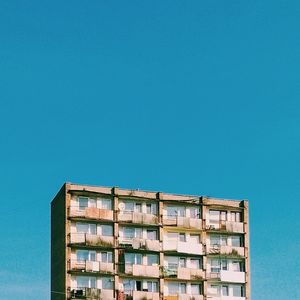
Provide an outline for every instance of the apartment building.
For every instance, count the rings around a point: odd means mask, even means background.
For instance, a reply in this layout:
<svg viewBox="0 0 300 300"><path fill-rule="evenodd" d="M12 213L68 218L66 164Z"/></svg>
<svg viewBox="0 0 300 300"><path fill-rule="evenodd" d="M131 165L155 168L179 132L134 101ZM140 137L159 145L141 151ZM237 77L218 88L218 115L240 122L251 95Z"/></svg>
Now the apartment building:
<svg viewBox="0 0 300 300"><path fill-rule="evenodd" d="M201 196L180 195L105 187L88 186L66 183L57 194L51 204L51 300L81 299L94 300L242 300L250 300L248 201L227 200Z"/></svg>

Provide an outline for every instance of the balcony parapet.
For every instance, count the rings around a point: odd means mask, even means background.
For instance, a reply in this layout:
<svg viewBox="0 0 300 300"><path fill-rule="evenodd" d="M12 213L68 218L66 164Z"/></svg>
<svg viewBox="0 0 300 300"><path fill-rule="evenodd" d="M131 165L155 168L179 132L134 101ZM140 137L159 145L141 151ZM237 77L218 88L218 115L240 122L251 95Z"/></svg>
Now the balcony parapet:
<svg viewBox="0 0 300 300"><path fill-rule="evenodd" d="M236 257L244 257L245 255L245 251L244 247L225 246L214 245L214 246L209 247L207 250L207 255L220 255Z"/></svg>
<svg viewBox="0 0 300 300"><path fill-rule="evenodd" d="M69 289L68 294L68 299L79 299L96 300L101 300L101 290L96 288L88 288L85 287L81 288Z"/></svg>
<svg viewBox="0 0 300 300"><path fill-rule="evenodd" d="M183 294L181 294L179 295L164 296L163 299L164 300L202 300L204 299L203 295L199 295Z"/></svg>
<svg viewBox="0 0 300 300"><path fill-rule="evenodd" d="M201 230L202 228L202 219L191 218L187 217L173 216L163 216L163 225L166 226L174 226L187 229L194 229Z"/></svg>
<svg viewBox="0 0 300 300"><path fill-rule="evenodd" d="M119 247L129 248L139 250L158 251L160 251L161 247L160 241L158 240L152 240L137 238L130 239L124 238L119 237L118 242L119 240Z"/></svg>
<svg viewBox="0 0 300 300"><path fill-rule="evenodd" d="M220 231L225 232L240 233L244 233L244 223L240 222L222 221L217 221L207 220L206 223L206 230L211 231Z"/></svg>
<svg viewBox="0 0 300 300"><path fill-rule="evenodd" d="M224 282L241 283L245 283L245 272L241 272L224 270L220 270L219 272L210 272L206 274L206 279L209 280L214 280Z"/></svg>
<svg viewBox="0 0 300 300"><path fill-rule="evenodd" d="M86 261L70 260L69 263L69 271L74 271L74 272L78 271L83 272L103 273L108 274L113 274L114 272L114 264L112 263L107 263L96 261Z"/></svg>
<svg viewBox="0 0 300 300"><path fill-rule="evenodd" d="M136 212L130 211L121 211L118 216L118 221L121 222L131 223L149 225L158 225L158 218L156 215L143 213Z"/></svg>
<svg viewBox="0 0 300 300"><path fill-rule="evenodd" d="M94 246L106 248L110 248L114 246L114 237L112 236L105 236L95 235L84 233L70 233L69 236L69 243L75 245Z"/></svg>
<svg viewBox="0 0 300 300"><path fill-rule="evenodd" d="M163 250L165 251L169 251L183 253L193 254L200 255L204 255L203 246L201 243L196 243L182 242L178 240L166 240L164 241L163 242Z"/></svg>
<svg viewBox="0 0 300 300"><path fill-rule="evenodd" d="M203 280L205 277L204 271L202 269L182 268L180 267L176 269L172 268L164 267L162 269L162 275L166 278L175 278L183 280Z"/></svg>
<svg viewBox="0 0 300 300"><path fill-rule="evenodd" d="M113 210L102 209L91 207L87 207L83 209L79 209L79 207L77 206L70 206L68 210L68 216L71 218L81 218L98 220L109 221L113 221L114 219L113 214Z"/></svg>

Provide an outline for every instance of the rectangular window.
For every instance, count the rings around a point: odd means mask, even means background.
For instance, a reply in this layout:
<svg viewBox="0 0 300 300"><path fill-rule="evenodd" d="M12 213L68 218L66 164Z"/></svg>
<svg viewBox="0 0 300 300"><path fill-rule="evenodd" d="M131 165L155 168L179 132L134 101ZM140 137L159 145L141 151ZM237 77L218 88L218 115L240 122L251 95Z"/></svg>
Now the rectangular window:
<svg viewBox="0 0 300 300"><path fill-rule="evenodd" d="M179 233L179 241L184 242L186 242L186 237L185 233Z"/></svg>
<svg viewBox="0 0 300 300"><path fill-rule="evenodd" d="M138 238L142 238L142 228L135 228L134 232L135 236L133 237Z"/></svg>
<svg viewBox="0 0 300 300"><path fill-rule="evenodd" d="M210 244L212 247L216 246L220 246L220 240L219 236L211 235L210 238Z"/></svg>
<svg viewBox="0 0 300 300"><path fill-rule="evenodd" d="M89 251L87 250L76 250L76 253L77 261L85 261L89 260Z"/></svg>
<svg viewBox="0 0 300 300"><path fill-rule="evenodd" d="M112 290L113 288L113 282L112 278L108 277L102 277L102 289L107 289Z"/></svg>
<svg viewBox="0 0 300 300"><path fill-rule="evenodd" d="M125 203L124 201L125 207L125 211L132 212L134 211L134 202L130 201L131 202L127 201Z"/></svg>
<svg viewBox="0 0 300 300"><path fill-rule="evenodd" d="M239 212L231 212L231 221L234 222L241 222L241 213Z"/></svg>
<svg viewBox="0 0 300 300"><path fill-rule="evenodd" d="M222 296L229 296L229 287L225 285L226 286L222 286Z"/></svg>
<svg viewBox="0 0 300 300"><path fill-rule="evenodd" d="M210 294L214 295L215 296L219 296L220 294L220 287L217 285L211 285L209 289L210 290Z"/></svg>
<svg viewBox="0 0 300 300"><path fill-rule="evenodd" d="M105 236L113 236L113 229L112 225L101 225L102 231L102 235Z"/></svg>
<svg viewBox="0 0 300 300"><path fill-rule="evenodd" d="M198 234L190 234L190 242L193 244L199 244L200 242L200 235Z"/></svg>
<svg viewBox="0 0 300 300"><path fill-rule="evenodd" d="M105 263L112 263L112 252L101 252L101 261Z"/></svg>
<svg viewBox="0 0 300 300"><path fill-rule="evenodd" d="M228 265L227 260L223 260L221 261L222 269L223 270L228 270Z"/></svg>
<svg viewBox="0 0 300 300"><path fill-rule="evenodd" d="M201 267L200 259L190 259L190 267L193 269L200 269Z"/></svg>
<svg viewBox="0 0 300 300"><path fill-rule="evenodd" d="M227 246L227 237L225 236L221 236L221 246Z"/></svg>
<svg viewBox="0 0 300 300"><path fill-rule="evenodd" d="M214 273L219 273L220 271L220 263L218 259L212 259L211 262L211 272Z"/></svg>
<svg viewBox="0 0 300 300"><path fill-rule="evenodd" d="M179 258L179 267L184 268L186 267L186 259L184 258Z"/></svg>
<svg viewBox="0 0 300 300"><path fill-rule="evenodd" d="M231 243L233 247L242 247L242 238L239 236L231 236Z"/></svg>
<svg viewBox="0 0 300 300"><path fill-rule="evenodd" d="M178 234L175 232L167 232L167 239L170 240L177 240L178 238Z"/></svg>
<svg viewBox="0 0 300 300"><path fill-rule="evenodd" d="M130 292L134 290L134 281L132 280L124 279L123 281L123 285L125 294L129 294Z"/></svg>
<svg viewBox="0 0 300 300"><path fill-rule="evenodd" d="M186 294L186 283L180 283L179 288L179 293L182 294Z"/></svg>
<svg viewBox="0 0 300 300"><path fill-rule="evenodd" d="M155 230L147 230L147 239L152 240L157 240L157 231Z"/></svg>
<svg viewBox="0 0 300 300"><path fill-rule="evenodd" d="M147 286L148 292L156 292L154 293L158 292L158 283L154 281L147 281Z"/></svg>
<svg viewBox="0 0 300 300"><path fill-rule="evenodd" d="M83 233L95 235L97 234L97 229L96 224L79 223L76 223L76 229L77 233Z"/></svg>
<svg viewBox="0 0 300 300"><path fill-rule="evenodd" d="M200 219L201 218L200 213L200 209L196 207L190 207L190 218Z"/></svg>
<svg viewBox="0 0 300 300"><path fill-rule="evenodd" d="M130 227L124 227L123 232L124 237L128 239L130 239L134 238L135 232L134 228Z"/></svg>
<svg viewBox="0 0 300 300"><path fill-rule="evenodd" d="M148 254L147 257L147 265L150 266L155 265L153 264L158 264L158 255L152 254Z"/></svg>
<svg viewBox="0 0 300 300"><path fill-rule="evenodd" d="M233 292L233 296L236 297L244 297L244 287L240 285L234 285L232 286Z"/></svg>
<svg viewBox="0 0 300 300"><path fill-rule="evenodd" d="M194 295L200 295L201 293L201 288L199 284L191 284L191 294Z"/></svg>
<svg viewBox="0 0 300 300"><path fill-rule="evenodd" d="M77 276L76 279L78 289L79 288L86 288L84 287L91 288L96 288L96 277L81 276Z"/></svg>
<svg viewBox="0 0 300 300"><path fill-rule="evenodd" d="M88 207L88 198L86 197L79 197L78 200L79 210L85 210L86 207Z"/></svg>
<svg viewBox="0 0 300 300"><path fill-rule="evenodd" d="M108 198L101 198L101 208L104 209L108 210L112 210L112 200Z"/></svg>
<svg viewBox="0 0 300 300"><path fill-rule="evenodd" d="M142 291L142 281L136 281L136 291Z"/></svg>
<svg viewBox="0 0 300 300"><path fill-rule="evenodd" d="M135 203L135 212L141 213L142 211L142 204L140 203Z"/></svg>
<svg viewBox="0 0 300 300"><path fill-rule="evenodd" d="M147 210L147 214L150 214L157 215L157 204L155 203L147 203L146 206Z"/></svg>
<svg viewBox="0 0 300 300"><path fill-rule="evenodd" d="M169 295L177 295L179 291L179 288L178 283L174 282L168 282L168 287Z"/></svg>

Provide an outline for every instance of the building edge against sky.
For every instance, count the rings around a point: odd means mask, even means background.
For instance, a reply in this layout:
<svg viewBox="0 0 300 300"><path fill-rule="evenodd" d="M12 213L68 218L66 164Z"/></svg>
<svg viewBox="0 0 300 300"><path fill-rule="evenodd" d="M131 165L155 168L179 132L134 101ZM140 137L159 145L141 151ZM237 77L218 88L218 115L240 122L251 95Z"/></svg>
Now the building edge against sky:
<svg viewBox="0 0 300 300"><path fill-rule="evenodd" d="M51 300L81 299L108 300L142 300L146 299L157 300L250 300L250 273L248 200L231 200L202 196L183 195L108 187L81 185L65 183L51 203Z"/></svg>

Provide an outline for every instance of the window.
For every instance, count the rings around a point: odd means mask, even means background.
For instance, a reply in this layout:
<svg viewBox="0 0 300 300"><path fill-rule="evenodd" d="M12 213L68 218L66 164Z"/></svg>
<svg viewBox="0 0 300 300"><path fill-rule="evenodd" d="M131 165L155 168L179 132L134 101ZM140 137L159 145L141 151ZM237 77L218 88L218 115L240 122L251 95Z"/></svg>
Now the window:
<svg viewBox="0 0 300 300"><path fill-rule="evenodd" d="M231 243L233 247L241 247L242 245L242 237L238 236L232 236L231 239Z"/></svg>
<svg viewBox="0 0 300 300"><path fill-rule="evenodd" d="M220 264L219 260L215 259L212 259L211 262L211 272L214 273L219 273L220 271Z"/></svg>
<svg viewBox="0 0 300 300"><path fill-rule="evenodd" d="M209 217L210 221L217 222L221 220L222 221L226 221L227 213L226 211L210 210L209 213Z"/></svg>
<svg viewBox="0 0 300 300"><path fill-rule="evenodd" d="M201 286L198 284L191 284L191 294L194 295L200 295L201 293Z"/></svg>
<svg viewBox="0 0 300 300"><path fill-rule="evenodd" d="M219 296L220 294L220 287L217 285L211 285L209 289L211 294L215 296Z"/></svg>
<svg viewBox="0 0 300 300"><path fill-rule="evenodd" d="M96 278L94 277L82 276L78 276L76 277L77 287L80 288L86 288L84 287L91 288L96 288Z"/></svg>
<svg viewBox="0 0 300 300"><path fill-rule="evenodd" d="M101 204L101 208L104 209L111 210L112 208L112 200L108 198L101 198L100 200Z"/></svg>
<svg viewBox="0 0 300 300"><path fill-rule="evenodd" d="M227 246L227 237L225 236L221 236L220 241L221 239L221 246Z"/></svg>
<svg viewBox="0 0 300 300"><path fill-rule="evenodd" d="M141 213L142 211L142 204L140 203L135 203L135 212Z"/></svg>
<svg viewBox="0 0 300 300"><path fill-rule="evenodd" d="M244 294L244 287L240 285L234 285L232 286L233 290L233 296L236 297L242 297L246 296Z"/></svg>
<svg viewBox="0 0 300 300"><path fill-rule="evenodd" d="M133 212L134 210L134 202L126 201L125 203L124 201L125 207L125 211L128 211Z"/></svg>
<svg viewBox="0 0 300 300"><path fill-rule="evenodd" d="M112 252L101 252L101 261L105 263L112 263Z"/></svg>
<svg viewBox="0 0 300 300"><path fill-rule="evenodd" d="M131 264L131 265L135 264L140 265L142 264L142 254L138 253L125 253L125 263L127 264Z"/></svg>
<svg viewBox="0 0 300 300"><path fill-rule="evenodd" d="M219 236L211 235L210 238L210 242L211 246L219 246L220 244L220 240Z"/></svg>
<svg viewBox="0 0 300 300"><path fill-rule="evenodd" d="M147 286L148 292L158 292L158 282L152 281L147 281Z"/></svg>
<svg viewBox="0 0 300 300"><path fill-rule="evenodd" d="M196 207L190 207L190 218L200 219L201 215L200 217L200 209Z"/></svg>
<svg viewBox="0 0 300 300"><path fill-rule="evenodd" d="M200 269L201 267L200 259L190 259L190 268L195 269Z"/></svg>
<svg viewBox="0 0 300 300"><path fill-rule="evenodd" d="M169 295L177 295L179 292L179 284L175 282L168 282L168 287Z"/></svg>
<svg viewBox="0 0 300 300"><path fill-rule="evenodd" d="M180 283L179 286L179 293L182 294L186 294L186 283Z"/></svg>
<svg viewBox="0 0 300 300"><path fill-rule="evenodd" d="M186 259L184 258L179 258L179 267L184 268L186 267Z"/></svg>
<svg viewBox="0 0 300 300"><path fill-rule="evenodd" d="M147 257L147 262L148 266L151 266L155 264L158 264L158 255L152 254L148 254Z"/></svg>
<svg viewBox="0 0 300 300"><path fill-rule="evenodd" d="M146 204L147 214L151 214L156 215L157 213L157 204L155 203L148 203Z"/></svg>
<svg viewBox="0 0 300 300"><path fill-rule="evenodd" d="M166 208L167 212L167 216L174 217L181 216L179 217L184 217L185 215L185 207L181 206L167 206Z"/></svg>
<svg viewBox="0 0 300 300"><path fill-rule="evenodd" d="M102 289L113 289L113 282L112 278L108 277L103 277L102 280Z"/></svg>
<svg viewBox="0 0 300 300"><path fill-rule="evenodd" d="M190 234L190 242L193 244L199 244L200 242L200 235L198 234Z"/></svg>
<svg viewBox="0 0 300 300"><path fill-rule="evenodd" d="M228 265L227 260L222 260L221 262L222 270L228 270Z"/></svg>
<svg viewBox="0 0 300 300"><path fill-rule="evenodd" d="M167 239L170 240L177 240L178 238L178 234L175 232L167 232Z"/></svg>
<svg viewBox="0 0 300 300"><path fill-rule="evenodd" d="M113 236L113 227L110 225L101 225L102 231L102 235L105 236Z"/></svg>
<svg viewBox="0 0 300 300"><path fill-rule="evenodd" d="M152 240L157 240L157 231L155 230L147 230L147 239Z"/></svg>
<svg viewBox="0 0 300 300"><path fill-rule="evenodd" d="M77 233L83 233L96 235L97 233L97 231L96 224L80 223L76 223L76 229Z"/></svg>
<svg viewBox="0 0 300 300"><path fill-rule="evenodd" d="M134 288L134 281L126 279L124 279L123 282L124 292L127 294L131 292Z"/></svg>
<svg viewBox="0 0 300 300"><path fill-rule="evenodd" d="M179 241L184 242L186 242L186 237L185 233L179 233Z"/></svg>
<svg viewBox="0 0 300 300"><path fill-rule="evenodd" d="M241 261L233 261L232 264L232 270L235 272L239 272L243 271L243 265Z"/></svg>
<svg viewBox="0 0 300 300"><path fill-rule="evenodd" d="M234 222L241 222L241 213L239 212L231 212L231 221Z"/></svg>
<svg viewBox="0 0 300 300"><path fill-rule="evenodd" d="M89 251L87 250L77 250L76 253L77 261L85 261L89 260Z"/></svg>
<svg viewBox="0 0 300 300"><path fill-rule="evenodd" d="M226 284L225 286L222 286L222 296L229 296L229 288Z"/></svg>
<svg viewBox="0 0 300 300"><path fill-rule="evenodd" d="M86 207L88 207L88 198L86 197L79 197L78 200L79 210L85 210Z"/></svg>
<svg viewBox="0 0 300 300"><path fill-rule="evenodd" d="M142 291L142 281L136 281L136 291Z"/></svg>

